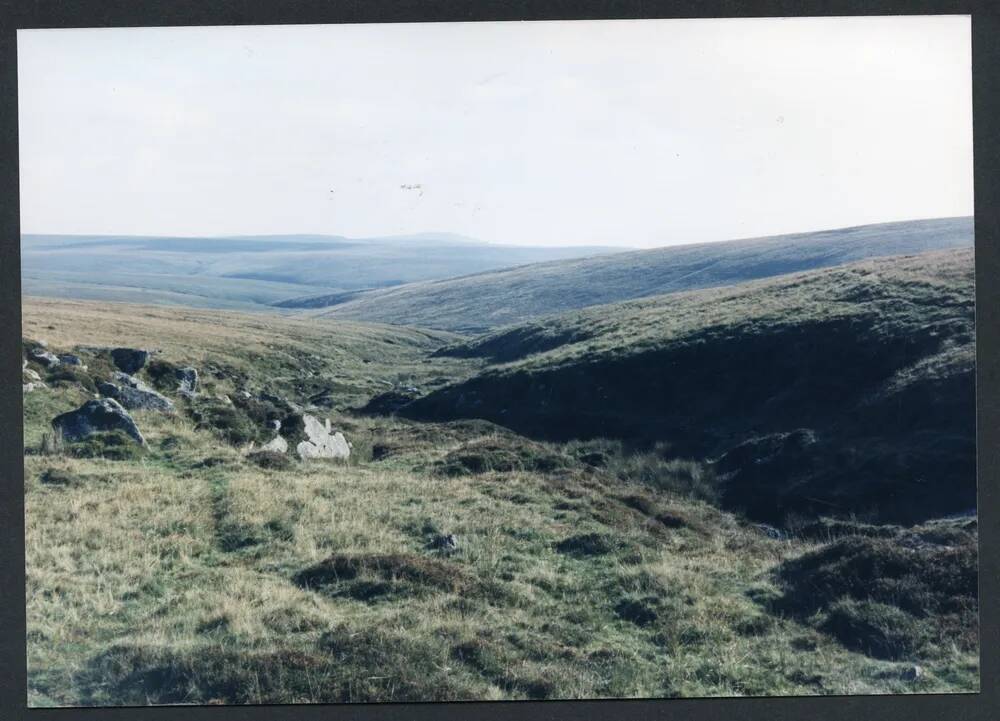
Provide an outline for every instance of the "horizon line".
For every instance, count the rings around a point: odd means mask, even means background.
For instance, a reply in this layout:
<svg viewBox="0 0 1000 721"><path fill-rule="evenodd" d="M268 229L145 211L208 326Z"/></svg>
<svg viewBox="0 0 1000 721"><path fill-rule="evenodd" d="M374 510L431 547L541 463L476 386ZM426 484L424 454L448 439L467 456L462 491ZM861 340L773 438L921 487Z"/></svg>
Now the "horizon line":
<svg viewBox="0 0 1000 721"><path fill-rule="evenodd" d="M68 233L20 232L20 237L33 236L43 236L69 238L99 237L128 239L241 240L276 238L310 237L351 241L386 240L439 235L460 238L476 244L506 247L531 248L620 248L624 250L646 250L687 245L708 244L782 237L848 230L875 226L917 222L975 219L975 213L959 215L916 217L816 228L759 235L750 235L707 240L680 241L672 243L642 247L601 243L591 243L556 245L532 244L486 240L451 231L419 231L382 235L350 236L333 233L305 232L197 235L136 233L132 234L112 233Z"/></svg>

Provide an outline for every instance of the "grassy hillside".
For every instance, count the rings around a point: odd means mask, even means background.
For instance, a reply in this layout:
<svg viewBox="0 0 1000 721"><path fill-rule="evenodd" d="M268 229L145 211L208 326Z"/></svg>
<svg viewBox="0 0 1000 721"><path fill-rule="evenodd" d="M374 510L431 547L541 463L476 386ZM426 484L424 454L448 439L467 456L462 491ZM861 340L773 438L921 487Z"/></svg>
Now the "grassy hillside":
<svg viewBox="0 0 1000 721"><path fill-rule="evenodd" d="M591 258L557 261L369 292L354 296L335 295L282 304L286 306L313 307L326 303L333 307L318 314L337 318L373 321L476 333L538 317L624 300L693 289L715 287L811 269L829 267L861 259L972 246L974 226L970 217L880 224L811 233L643 250Z"/></svg>
<svg viewBox="0 0 1000 721"><path fill-rule="evenodd" d="M322 320L298 321L274 316L28 299L23 307L26 344L43 339L54 353L78 349L89 370L48 369L29 364L50 386L25 394L25 471L29 702L35 706L79 704L254 703L604 697L945 692L978 690L975 519L941 520L910 528L808 518L782 538L716 506L718 488L707 465L658 448L641 451L611 440L539 442L484 421L426 422L352 412L390 387L425 394L480 372L485 359L437 352L459 340L450 334ZM52 416L78 406L110 369L97 345L159 347L158 361L196 365L204 382L199 397L189 401L165 389L177 405L177 414L134 413L149 448L82 443L56 448L42 441ZM238 402L240 388L304 405L325 392L334 398L326 414L355 446L350 462L262 462L235 432L255 423L255 404ZM435 550L439 534L456 534L456 551ZM566 346L559 355L568 365L582 348Z"/></svg>
<svg viewBox="0 0 1000 721"><path fill-rule="evenodd" d="M940 512L962 512L975 506L975 431L973 255L969 249L869 261L723 288L662 296L596 308L509 328L443 349L439 356L488 359L493 365L474 378L443 388L409 405L404 412L418 418L486 418L533 437L553 439L615 437L641 447L668 440L675 454L719 460L714 468L729 476L724 495L725 504L774 523L795 512L865 513L880 519L912 522Z"/></svg>
<svg viewBox="0 0 1000 721"><path fill-rule="evenodd" d="M539 248L493 245L445 233L429 233L410 236L356 239L334 236L276 236L181 238L159 237L22 235L22 274L24 293L40 296L254 310L290 299L397 285L555 259L573 258L609 252L608 248L590 247Z"/></svg>

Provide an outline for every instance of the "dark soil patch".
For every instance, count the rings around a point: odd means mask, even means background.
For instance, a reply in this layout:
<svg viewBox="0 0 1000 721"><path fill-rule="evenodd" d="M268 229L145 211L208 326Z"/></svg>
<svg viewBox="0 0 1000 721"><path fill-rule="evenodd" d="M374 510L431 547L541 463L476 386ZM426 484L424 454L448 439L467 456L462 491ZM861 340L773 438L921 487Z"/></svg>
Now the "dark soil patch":
<svg viewBox="0 0 1000 721"><path fill-rule="evenodd" d="M119 431L94 433L81 441L69 443L65 443L64 448L68 455L84 458L101 458L118 461L133 460L139 459L146 454L146 450L137 444L135 440L123 432Z"/></svg>
<svg viewBox="0 0 1000 721"><path fill-rule="evenodd" d="M451 477L496 472L526 471L546 473L568 466L569 459L540 445L524 439L483 439L468 443L449 453L436 467L439 474Z"/></svg>
<svg viewBox="0 0 1000 721"><path fill-rule="evenodd" d="M42 473L39 480L43 484L56 486L75 487L80 486L82 482L80 478L64 470L58 469L48 469Z"/></svg>
<svg viewBox="0 0 1000 721"><path fill-rule="evenodd" d="M387 581L402 581L446 591L458 592L468 590L474 585L464 568L454 563L410 554L351 555L334 554L323 561L296 574L292 580L299 586L320 589L356 579L363 575Z"/></svg>
<svg viewBox="0 0 1000 721"><path fill-rule="evenodd" d="M611 537L605 534L593 533L588 533L571 536L556 544L555 548L558 552L577 557L583 557L605 555L614 551L618 546Z"/></svg>
<svg viewBox="0 0 1000 721"><path fill-rule="evenodd" d="M293 466L293 462L286 454L275 451L259 451L248 454L247 458L248 460L261 468L273 470L290 470Z"/></svg>
<svg viewBox="0 0 1000 721"><path fill-rule="evenodd" d="M618 617L631 622L642 627L650 625L658 619L659 615L656 606L658 600L654 597L640 599L624 599L615 606L615 612Z"/></svg>

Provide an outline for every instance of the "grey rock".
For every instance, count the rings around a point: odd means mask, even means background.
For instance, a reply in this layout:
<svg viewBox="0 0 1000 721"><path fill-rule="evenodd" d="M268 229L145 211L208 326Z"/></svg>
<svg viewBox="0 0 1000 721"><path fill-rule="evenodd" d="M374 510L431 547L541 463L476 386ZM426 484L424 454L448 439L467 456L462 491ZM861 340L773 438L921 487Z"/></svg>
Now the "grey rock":
<svg viewBox="0 0 1000 721"><path fill-rule="evenodd" d="M106 397L117 400L125 408L129 410L148 410L168 413L173 412L174 408L173 402L132 376L117 371L115 378L121 385L105 382L97 383L98 391Z"/></svg>
<svg viewBox="0 0 1000 721"><path fill-rule="evenodd" d="M915 681L923 677L924 673L924 669L920 666L915 664L903 670L902 675L902 679L909 681Z"/></svg>
<svg viewBox="0 0 1000 721"><path fill-rule="evenodd" d="M304 427L304 432L308 440L300 442L295 449L302 460L313 459L332 459L347 460L350 455L350 446L341 432L331 433L330 421L326 418L325 423L306 413L303 417Z"/></svg>
<svg viewBox="0 0 1000 721"><path fill-rule="evenodd" d="M23 383L22 386L23 393L29 393L35 390L43 388L48 388L44 382L29 382L27 383Z"/></svg>
<svg viewBox="0 0 1000 721"><path fill-rule="evenodd" d="M444 553L451 553L457 551L459 546L457 537L453 534L442 534L434 537L428 545L432 549L440 551Z"/></svg>
<svg viewBox="0 0 1000 721"><path fill-rule="evenodd" d="M46 367L53 367L60 364L59 358L53 354L40 348L35 348L30 353L32 360Z"/></svg>
<svg viewBox="0 0 1000 721"><path fill-rule="evenodd" d="M111 350L111 357L114 365L122 371L129 374L133 374L142 369L148 361L150 356L150 352L144 349L116 348Z"/></svg>
<svg viewBox="0 0 1000 721"><path fill-rule="evenodd" d="M23 376L29 380L37 382L41 381L41 376L37 372L32 369L28 368L23 368Z"/></svg>
<svg viewBox="0 0 1000 721"><path fill-rule="evenodd" d="M192 367L186 367L182 368L178 368L174 370L174 375L178 382L178 390L181 394L193 396L197 391L199 377L196 369Z"/></svg>
<svg viewBox="0 0 1000 721"><path fill-rule="evenodd" d="M270 430L279 431L282 425L281 421L277 419L267 421L266 427Z"/></svg>
<svg viewBox="0 0 1000 721"><path fill-rule="evenodd" d="M86 368L80 357L74 354L65 353L67 354L59 354L57 357L60 362L67 365L78 366L84 369Z"/></svg>
<svg viewBox="0 0 1000 721"><path fill-rule="evenodd" d="M123 432L142 445L146 443L134 420L118 402L110 398L87 401L78 409L55 417L50 424L65 440L74 441L82 440L93 434L117 430Z"/></svg>

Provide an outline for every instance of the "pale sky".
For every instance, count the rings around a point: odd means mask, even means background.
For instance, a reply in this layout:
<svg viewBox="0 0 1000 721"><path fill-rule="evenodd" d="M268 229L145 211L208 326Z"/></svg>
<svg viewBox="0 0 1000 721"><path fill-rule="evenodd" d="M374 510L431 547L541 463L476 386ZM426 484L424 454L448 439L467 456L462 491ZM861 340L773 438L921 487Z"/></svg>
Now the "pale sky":
<svg viewBox="0 0 1000 721"><path fill-rule="evenodd" d="M52 30L18 31L21 224L24 233L186 235L318 233L360 237L444 231L510 244L662 246L907 219L973 214L970 21L964 16L875 18L670 20Z"/></svg>

